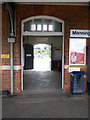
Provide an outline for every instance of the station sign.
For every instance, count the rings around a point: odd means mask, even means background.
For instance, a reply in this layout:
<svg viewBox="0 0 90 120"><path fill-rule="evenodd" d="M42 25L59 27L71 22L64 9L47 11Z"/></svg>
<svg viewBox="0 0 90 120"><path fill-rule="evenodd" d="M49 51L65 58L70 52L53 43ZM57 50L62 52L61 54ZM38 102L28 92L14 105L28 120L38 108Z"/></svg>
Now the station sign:
<svg viewBox="0 0 90 120"><path fill-rule="evenodd" d="M82 37L86 38L90 37L90 30L83 30L71 29L70 32L70 37L81 37L82 39Z"/></svg>

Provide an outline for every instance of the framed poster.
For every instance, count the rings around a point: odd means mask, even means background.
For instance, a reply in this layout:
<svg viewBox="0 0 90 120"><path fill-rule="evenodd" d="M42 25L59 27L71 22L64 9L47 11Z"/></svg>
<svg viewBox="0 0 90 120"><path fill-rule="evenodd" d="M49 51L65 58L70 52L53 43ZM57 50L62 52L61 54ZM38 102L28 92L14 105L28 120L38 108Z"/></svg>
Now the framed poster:
<svg viewBox="0 0 90 120"><path fill-rule="evenodd" d="M69 45L69 65L85 65L86 63L86 39L70 38Z"/></svg>

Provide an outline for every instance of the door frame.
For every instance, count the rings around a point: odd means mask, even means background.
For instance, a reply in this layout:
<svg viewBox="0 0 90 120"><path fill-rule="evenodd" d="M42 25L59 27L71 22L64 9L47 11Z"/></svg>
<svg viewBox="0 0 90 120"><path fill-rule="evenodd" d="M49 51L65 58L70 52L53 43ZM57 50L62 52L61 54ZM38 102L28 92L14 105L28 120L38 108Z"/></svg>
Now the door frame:
<svg viewBox="0 0 90 120"><path fill-rule="evenodd" d="M24 63L23 56L23 36L37 36L35 37L40 36L62 36L63 40L62 45L62 83L61 81L62 85L62 91L64 88L64 21L58 18L51 16L33 16L35 17L30 17L25 19L21 21L21 89L23 92L24 88L23 90L24 87L23 82L24 84L23 79L23 61ZM23 23L27 21L32 19L36 19L37 18L45 18L55 20L62 23L62 32L50 32L52 33L46 32L26 32L28 33L23 32Z"/></svg>

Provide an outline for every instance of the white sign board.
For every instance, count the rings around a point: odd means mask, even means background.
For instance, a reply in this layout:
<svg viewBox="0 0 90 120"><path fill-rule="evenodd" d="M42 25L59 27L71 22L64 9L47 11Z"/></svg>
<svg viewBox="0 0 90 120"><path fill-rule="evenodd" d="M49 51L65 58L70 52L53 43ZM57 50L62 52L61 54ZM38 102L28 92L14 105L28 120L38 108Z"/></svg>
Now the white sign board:
<svg viewBox="0 0 90 120"><path fill-rule="evenodd" d="M33 55L29 54L26 54L27 57L31 57Z"/></svg>
<svg viewBox="0 0 90 120"><path fill-rule="evenodd" d="M69 65L85 65L86 63L86 39L82 38L83 39L79 38L70 38L69 49Z"/></svg>
<svg viewBox="0 0 90 120"><path fill-rule="evenodd" d="M69 73L75 71L80 71L80 67L69 67Z"/></svg>
<svg viewBox="0 0 90 120"><path fill-rule="evenodd" d="M70 30L70 37L84 37L85 38L90 37L90 30L81 30L74 29Z"/></svg>

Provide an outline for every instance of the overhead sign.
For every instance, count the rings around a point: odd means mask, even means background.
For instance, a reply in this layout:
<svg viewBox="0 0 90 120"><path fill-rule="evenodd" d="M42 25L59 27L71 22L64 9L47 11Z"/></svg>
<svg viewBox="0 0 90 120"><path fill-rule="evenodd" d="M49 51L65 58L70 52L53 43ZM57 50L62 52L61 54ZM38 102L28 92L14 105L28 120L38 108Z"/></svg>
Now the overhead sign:
<svg viewBox="0 0 90 120"><path fill-rule="evenodd" d="M77 30L73 29L75 30L70 30L70 37L84 37L85 38L90 37L90 30L79 30L75 29Z"/></svg>
<svg viewBox="0 0 90 120"><path fill-rule="evenodd" d="M1 58L10 58L10 55L8 54L1 54Z"/></svg>

